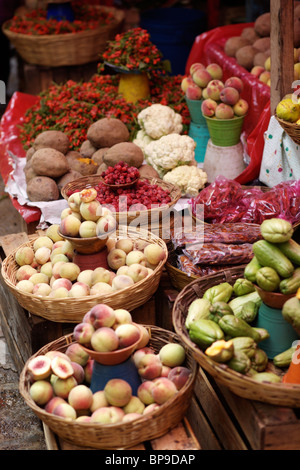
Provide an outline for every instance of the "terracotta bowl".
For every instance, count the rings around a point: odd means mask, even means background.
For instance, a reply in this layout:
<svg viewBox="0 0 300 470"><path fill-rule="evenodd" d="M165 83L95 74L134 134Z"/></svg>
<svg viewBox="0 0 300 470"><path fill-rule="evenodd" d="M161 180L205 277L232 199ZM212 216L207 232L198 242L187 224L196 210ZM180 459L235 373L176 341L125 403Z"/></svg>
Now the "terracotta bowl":
<svg viewBox="0 0 300 470"><path fill-rule="evenodd" d="M282 309L283 306L286 301L295 295L296 294L284 294L276 292L272 292L266 291L260 288L259 286L255 285L255 287L264 304L272 308L278 309Z"/></svg>
<svg viewBox="0 0 300 470"><path fill-rule="evenodd" d="M64 235L58 231L59 235L66 240L70 241L73 247L78 253L85 254L91 254L96 253L100 251L104 248L109 237L109 234L105 235L104 238L95 237L85 238L75 237L71 237ZM112 233L116 230L113 231Z"/></svg>
<svg viewBox="0 0 300 470"><path fill-rule="evenodd" d="M81 345L84 350L89 354L92 359L103 365L116 365L126 361L133 353L136 349L142 338L143 333L141 329L137 323L131 322L140 329L140 338L134 343L126 348L118 349L114 351L110 352L99 352L85 347Z"/></svg>

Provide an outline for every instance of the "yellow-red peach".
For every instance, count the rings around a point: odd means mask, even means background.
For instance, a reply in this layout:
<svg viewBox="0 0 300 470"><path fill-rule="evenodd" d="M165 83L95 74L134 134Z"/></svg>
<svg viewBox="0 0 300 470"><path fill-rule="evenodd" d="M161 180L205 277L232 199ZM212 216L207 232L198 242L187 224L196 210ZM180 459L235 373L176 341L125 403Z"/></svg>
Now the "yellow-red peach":
<svg viewBox="0 0 300 470"><path fill-rule="evenodd" d="M146 380L140 385L139 386L137 390L137 395L138 397L146 406L154 403L155 402L152 394L152 391L154 387L154 382L151 380Z"/></svg>
<svg viewBox="0 0 300 470"><path fill-rule="evenodd" d="M107 215L105 216L101 216L97 222L96 229L96 233L99 238L103 236L105 236L115 230L117 226L117 222L115 217L112 215Z"/></svg>
<svg viewBox="0 0 300 470"><path fill-rule="evenodd" d="M83 416L78 416L75 421L78 422L89 422L91 421L91 417L86 415L81 415Z"/></svg>
<svg viewBox="0 0 300 470"><path fill-rule="evenodd" d="M43 297L48 296L51 292L52 290L49 284L47 283L38 283L34 285L32 292L32 294Z"/></svg>
<svg viewBox="0 0 300 470"><path fill-rule="evenodd" d="M54 252L52 251L63 246L65 242L62 238L61 240L58 241L53 244L51 251Z"/></svg>
<svg viewBox="0 0 300 470"><path fill-rule="evenodd" d="M195 83L191 83L187 88L185 94L186 94L186 98L190 100L200 100L202 96L202 91L200 87Z"/></svg>
<svg viewBox="0 0 300 470"><path fill-rule="evenodd" d="M60 267L59 271L60 277L68 279L71 281L75 281L77 278L80 272L80 268L77 264L72 262L67 262L69 263L63 263Z"/></svg>
<svg viewBox="0 0 300 470"><path fill-rule="evenodd" d="M223 71L220 65L215 63L210 63L206 68L206 69L209 73L213 79L220 80L222 79L223 75Z"/></svg>
<svg viewBox="0 0 300 470"><path fill-rule="evenodd" d="M225 87L230 87L234 88L239 92L237 93L241 94L244 88L243 80L238 77L233 76L233 77L228 78L225 82Z"/></svg>
<svg viewBox="0 0 300 470"><path fill-rule="evenodd" d="M151 348L146 346L136 350L133 354L132 358L136 367L138 368L140 359L146 355L147 354L155 354L154 350Z"/></svg>
<svg viewBox="0 0 300 470"><path fill-rule="evenodd" d="M54 243L60 240L63 240L61 236L58 234L59 224L53 224L47 228L46 232L46 236L48 236Z"/></svg>
<svg viewBox="0 0 300 470"><path fill-rule="evenodd" d="M53 244L53 242L51 238L47 236L40 236L34 241L33 245L33 249L35 252L40 248L45 247L50 249L51 251Z"/></svg>
<svg viewBox="0 0 300 470"><path fill-rule="evenodd" d="M142 333L142 336L137 346L137 348L142 348L146 347L149 342L150 338L150 335L148 329L143 326L144 325L139 325L140 329Z"/></svg>
<svg viewBox="0 0 300 470"><path fill-rule="evenodd" d="M132 413L137 413L142 414L144 410L145 406L145 404L136 396L132 396L129 401L123 408L125 414Z"/></svg>
<svg viewBox="0 0 300 470"><path fill-rule="evenodd" d="M162 364L158 356L154 354L146 354L139 360L138 367L138 372L143 379L150 380L160 376L162 368Z"/></svg>
<svg viewBox="0 0 300 470"><path fill-rule="evenodd" d="M176 386L172 381L165 377L160 377L155 379L154 378L153 384L154 382L154 386L152 390L152 394L155 402L161 405L171 398L176 395L178 391Z"/></svg>
<svg viewBox="0 0 300 470"><path fill-rule="evenodd" d="M163 377L168 377L170 371L172 370L171 367L164 365L162 365L162 368L160 376Z"/></svg>
<svg viewBox="0 0 300 470"><path fill-rule="evenodd" d="M71 390L68 396L68 403L76 410L88 410L90 407L92 403L93 399L93 393L90 388L83 384L79 384L81 385L77 385L73 388Z"/></svg>
<svg viewBox="0 0 300 470"><path fill-rule="evenodd" d="M232 119L234 116L233 108L229 105L224 103L221 103L217 105L215 112L215 116L219 119Z"/></svg>
<svg viewBox="0 0 300 470"><path fill-rule="evenodd" d="M53 259L53 258L58 255L63 254L62 251L62 247L57 247L51 251L50 258L51 263Z"/></svg>
<svg viewBox="0 0 300 470"><path fill-rule="evenodd" d="M119 268L118 269L116 273L116 275L120 275L122 274L127 275L129 267L130 266L125 265L123 266L122 266Z"/></svg>
<svg viewBox="0 0 300 470"><path fill-rule="evenodd" d="M133 279L134 283L138 282L141 280L145 279L148 275L148 271L146 267L138 263L134 263L129 266L128 265L127 275Z"/></svg>
<svg viewBox="0 0 300 470"><path fill-rule="evenodd" d="M240 98L240 95L236 88L235 88L227 86L223 88L223 89L220 93L220 100L224 103L231 106L235 105Z"/></svg>
<svg viewBox="0 0 300 470"><path fill-rule="evenodd" d="M44 354L45 356L50 358L51 361L55 356L59 356L67 360L69 360L69 362L71 362L70 358L64 353L60 351L56 350L49 350Z"/></svg>
<svg viewBox="0 0 300 470"><path fill-rule="evenodd" d="M37 270L31 266L29 265L24 265L20 267L19 267L17 271L16 272L16 280L19 281L24 280L28 280L31 276L37 272Z"/></svg>
<svg viewBox="0 0 300 470"><path fill-rule="evenodd" d="M67 420L76 420L77 416L76 411L70 404L66 403L59 403L54 409L52 413L53 415L61 417L66 419Z"/></svg>
<svg viewBox="0 0 300 470"><path fill-rule="evenodd" d="M109 283L110 279L110 271L102 267L98 267L94 269L92 275L92 284L95 284L99 282Z"/></svg>
<svg viewBox="0 0 300 470"><path fill-rule="evenodd" d="M55 374L58 378L65 379L73 375L74 371L71 362L67 359L58 355L55 355L51 361L51 367L53 374Z"/></svg>
<svg viewBox="0 0 300 470"><path fill-rule="evenodd" d="M48 262L42 265L40 269L40 272L48 276L49 279L51 279L52 275L52 265L51 261L48 261Z"/></svg>
<svg viewBox="0 0 300 470"><path fill-rule="evenodd" d="M121 422L123 417L125 414L123 410L121 408L113 406L109 406L107 407L103 407L99 408L92 413L90 422L91 421L92 422L104 424L112 424L116 423Z"/></svg>
<svg viewBox="0 0 300 470"><path fill-rule="evenodd" d="M93 272L95 272L91 269L88 269L81 271L77 277L77 281L82 282L86 284L90 287L92 286L92 282Z"/></svg>
<svg viewBox="0 0 300 470"><path fill-rule="evenodd" d="M113 292L111 285L103 282L99 282L95 284L90 288L90 295L104 295L109 294Z"/></svg>
<svg viewBox="0 0 300 470"><path fill-rule="evenodd" d="M61 220L59 231L64 236L74 237L78 237L79 235L79 230L81 225L81 221L76 217L73 215L68 215L68 216Z"/></svg>
<svg viewBox="0 0 300 470"><path fill-rule="evenodd" d="M159 262L164 260L166 256L164 249L160 246L156 244L149 244L144 250L144 254L146 257L148 262L153 265L157 265Z"/></svg>
<svg viewBox="0 0 300 470"><path fill-rule="evenodd" d="M241 98L233 107L233 109L234 113L238 116L243 116L247 114L249 107L248 102L245 100Z"/></svg>
<svg viewBox="0 0 300 470"><path fill-rule="evenodd" d="M191 370L186 367L182 366L178 366L171 369L168 375L168 379L172 381L176 386L176 387L179 391L185 384L188 380L191 374Z"/></svg>
<svg viewBox="0 0 300 470"><path fill-rule="evenodd" d="M74 388L77 384L77 382L74 376L72 376L65 379L63 379L56 377L52 384L53 390L55 395L65 399L67 399L68 396L72 388Z"/></svg>
<svg viewBox="0 0 300 470"><path fill-rule="evenodd" d="M78 298L79 298L91 295L90 294L90 288L87 284L80 282L75 282L72 286L70 290L68 295L69 297Z"/></svg>
<svg viewBox="0 0 300 470"><path fill-rule="evenodd" d="M53 396L53 390L51 385L49 381L45 380L36 380L30 387L29 392L30 396L35 403L41 406L45 405Z"/></svg>
<svg viewBox="0 0 300 470"><path fill-rule="evenodd" d="M79 192L74 192L68 199L68 204L71 210L75 212L80 212L80 207L81 201Z"/></svg>
<svg viewBox="0 0 300 470"><path fill-rule="evenodd" d="M47 275L46 274L37 272L38 273L33 274L29 279L34 285L40 283L49 283L49 279Z"/></svg>
<svg viewBox="0 0 300 470"><path fill-rule="evenodd" d="M81 223L79 231L79 236L82 238L88 238L95 237L97 233L96 232L97 226L95 222L91 220L86 220Z"/></svg>
<svg viewBox="0 0 300 470"><path fill-rule="evenodd" d="M68 290L70 290L73 284L72 283L69 279L63 278L59 278L54 280L51 287L52 287L52 290L54 290L60 287L63 287L67 289Z"/></svg>
<svg viewBox="0 0 300 470"><path fill-rule="evenodd" d="M199 87L204 88L205 88L212 79L212 77L208 71L204 68L198 68L192 75L193 80Z"/></svg>
<svg viewBox="0 0 300 470"><path fill-rule="evenodd" d="M18 249L15 254L15 259L16 263L20 266L27 265L31 265L34 259L34 255L35 255L34 251L31 247L27 246L25 246Z"/></svg>
<svg viewBox="0 0 300 470"><path fill-rule="evenodd" d="M49 297L56 299L61 298L65 298L69 297L69 291L67 288L63 287L59 287L50 291Z"/></svg>
<svg viewBox="0 0 300 470"><path fill-rule="evenodd" d="M73 331L73 336L74 340L78 342L79 344L88 345L90 344L92 335L93 334L95 330L91 323L87 323L83 322L76 325Z"/></svg>
<svg viewBox="0 0 300 470"><path fill-rule="evenodd" d="M123 418L122 417L122 422L124 422L124 423L133 421L142 417L142 413L134 412L130 413L125 414Z"/></svg>
<svg viewBox="0 0 300 470"><path fill-rule="evenodd" d="M56 279L63 277L63 276L60 275L60 269L65 263L64 261L60 261L56 263L52 267L52 276L55 280Z"/></svg>
<svg viewBox="0 0 300 470"><path fill-rule="evenodd" d="M181 344L177 343L167 343L160 349L159 353L159 357L162 364L171 367L181 366L185 359L186 353L185 355L185 350Z"/></svg>
<svg viewBox="0 0 300 470"><path fill-rule="evenodd" d="M101 327L110 327L114 324L115 320L115 316L114 309L107 305L102 303L101 303L92 307L89 312L89 320L95 329L96 330Z"/></svg>
<svg viewBox="0 0 300 470"><path fill-rule="evenodd" d="M197 63L193 63L190 67L190 68L189 72L192 76L194 72L198 69L204 69L205 67L202 63L196 62Z"/></svg>
<svg viewBox="0 0 300 470"><path fill-rule="evenodd" d="M116 309L114 310L115 316L115 321L113 325L114 329L115 328L119 325L125 323L131 323L132 321L132 316L130 312L128 310L124 309Z"/></svg>
<svg viewBox="0 0 300 470"><path fill-rule="evenodd" d="M181 90L185 93L187 89L190 84L194 83L192 78L191 76L187 76L183 78L181 82Z"/></svg>
<svg viewBox="0 0 300 470"><path fill-rule="evenodd" d="M16 285L16 289L17 289L23 292L32 293L34 285L30 280L20 280Z"/></svg>
<svg viewBox="0 0 300 470"><path fill-rule="evenodd" d="M33 380L41 380L45 379L50 376L52 371L51 368L51 362L50 358L44 355L37 355L37 356L31 359L28 364L28 370Z"/></svg>
<svg viewBox="0 0 300 470"><path fill-rule="evenodd" d="M264 67L260 66L255 66L251 69L250 73L256 77L258 78L261 73L265 71Z"/></svg>
<svg viewBox="0 0 300 470"><path fill-rule="evenodd" d="M98 200L93 200L93 201L85 203L86 202L81 202L79 210L81 215L84 220L88 220L92 221L97 222L101 215L101 205Z"/></svg>
<svg viewBox="0 0 300 470"><path fill-rule="evenodd" d="M51 257L51 260L52 266L58 262L69 262L69 260L67 256L61 253L59 254L55 254L55 255Z"/></svg>
<svg viewBox="0 0 300 470"><path fill-rule="evenodd" d="M115 248L123 250L126 254L133 250L134 245L132 240L129 238L118 239L115 245Z"/></svg>
<svg viewBox="0 0 300 470"><path fill-rule="evenodd" d="M143 415L145 415L153 412L159 409L160 407L161 406L156 403L152 403L148 405L147 405L144 410Z"/></svg>
<svg viewBox="0 0 300 470"><path fill-rule="evenodd" d="M105 396L105 394L104 390L100 390L98 391L93 393L92 402L90 406L90 410L92 413L98 409L102 407L106 407L110 405L109 404Z"/></svg>
<svg viewBox="0 0 300 470"><path fill-rule="evenodd" d="M94 363L94 359L89 358L85 366L84 367L85 379L84 379L86 383L90 384L91 382L93 370Z"/></svg>
<svg viewBox="0 0 300 470"><path fill-rule="evenodd" d="M120 325L114 330L116 334L119 339L119 348L125 348L135 343L140 339L141 335L141 333L138 327L132 323L129 323L125 324L125 323Z"/></svg>
<svg viewBox="0 0 300 470"><path fill-rule="evenodd" d="M217 105L217 102L209 98L203 101L201 107L202 114L205 116L210 117L214 116Z"/></svg>
<svg viewBox="0 0 300 470"><path fill-rule="evenodd" d="M94 188L87 188L80 191L79 196L82 202L90 202L97 198L97 190Z"/></svg>
<svg viewBox="0 0 300 470"><path fill-rule="evenodd" d="M45 411L49 413L53 413L54 408L59 404L62 403L67 403L63 398L56 396L52 398L47 403L45 407Z"/></svg>
<svg viewBox="0 0 300 470"><path fill-rule="evenodd" d="M75 362L71 362L71 364L73 368L73 375L76 380L77 384L80 384L84 382L85 377L84 368L79 364Z"/></svg>
<svg viewBox="0 0 300 470"><path fill-rule="evenodd" d="M77 343L71 343L73 344L69 345L65 353L70 359L72 362L76 362L83 366L84 367L87 363L89 359L89 354Z"/></svg>
<svg viewBox="0 0 300 470"><path fill-rule="evenodd" d="M259 76L259 80L263 82L263 83L267 83L271 76L271 73L270 72L266 70L267 71L261 72L263 73Z"/></svg>
<svg viewBox="0 0 300 470"><path fill-rule="evenodd" d="M112 286L111 286L113 291L117 291L131 286L134 285L134 281L133 280L130 276L124 275L116 275L113 280L112 282Z"/></svg>
<svg viewBox="0 0 300 470"><path fill-rule="evenodd" d="M106 327L101 327L96 330L93 334L91 338L91 345L94 350L100 352L109 352L118 349L119 343L119 339L115 332L112 328Z"/></svg>
<svg viewBox="0 0 300 470"><path fill-rule="evenodd" d="M113 406L119 407L123 407L127 405L132 396L132 388L128 382L120 378L116 378L114 379L110 379L106 384L104 388L105 396L109 404Z"/></svg>
<svg viewBox="0 0 300 470"><path fill-rule="evenodd" d="M113 248L108 254L107 258L107 262L109 267L114 270L118 270L121 266L124 266L126 262L126 258L128 255L123 250L115 248Z"/></svg>
<svg viewBox="0 0 300 470"><path fill-rule="evenodd" d="M133 250L127 254L126 257L126 265L131 266L129 265L134 264L138 263L143 265L146 266L147 260L145 253L139 250ZM145 247L144 251L145 251L147 247Z"/></svg>
<svg viewBox="0 0 300 470"><path fill-rule="evenodd" d="M212 99L215 101L219 101L220 99L220 94L224 87L224 83L220 80L218 80L214 79L216 80L211 80L208 84L206 88L207 92L208 98Z"/></svg>
<svg viewBox="0 0 300 470"><path fill-rule="evenodd" d="M68 240L64 240L64 242L62 246L61 247L61 252L68 257L69 260L72 261L74 253L74 249L72 243Z"/></svg>

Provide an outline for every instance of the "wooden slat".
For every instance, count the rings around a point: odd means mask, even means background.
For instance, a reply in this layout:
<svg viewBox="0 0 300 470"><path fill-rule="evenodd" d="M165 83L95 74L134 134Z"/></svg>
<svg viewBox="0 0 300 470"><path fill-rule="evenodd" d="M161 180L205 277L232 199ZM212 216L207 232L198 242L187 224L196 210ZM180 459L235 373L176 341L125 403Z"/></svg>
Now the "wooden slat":
<svg viewBox="0 0 300 470"><path fill-rule="evenodd" d="M213 430L197 400L193 397L191 401L190 405L187 411L186 416L199 444L203 450L221 450L222 448L219 441L216 436Z"/></svg>
<svg viewBox="0 0 300 470"><path fill-rule="evenodd" d="M181 422L168 433L163 436L151 441L151 445L153 450L199 450L200 448L199 444L194 436L189 436L183 422Z"/></svg>
<svg viewBox="0 0 300 470"><path fill-rule="evenodd" d="M28 235L24 232L20 232L20 233L5 235L0 237L0 243L5 254L5 256L7 256L15 249L20 245L29 241Z"/></svg>

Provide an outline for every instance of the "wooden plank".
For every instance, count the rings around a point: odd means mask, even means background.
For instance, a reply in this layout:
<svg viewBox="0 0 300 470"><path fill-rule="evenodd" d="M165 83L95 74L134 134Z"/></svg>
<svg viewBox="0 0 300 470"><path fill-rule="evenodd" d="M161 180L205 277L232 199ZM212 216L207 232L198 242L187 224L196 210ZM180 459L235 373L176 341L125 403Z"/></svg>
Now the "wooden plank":
<svg viewBox="0 0 300 470"><path fill-rule="evenodd" d="M155 312L155 300L154 296L148 300L145 304L131 311L131 313L132 317L135 322L147 325L155 325L156 323Z"/></svg>
<svg viewBox="0 0 300 470"><path fill-rule="evenodd" d="M271 42L271 96L270 100L271 106L271 114L274 114L277 105L282 98L287 94L292 92L292 84L294 80L294 43L293 45L294 37L293 31L294 27L294 11L293 0L272 0L270 3L271 25L271 30L270 34Z"/></svg>
<svg viewBox="0 0 300 470"><path fill-rule="evenodd" d="M193 397L190 405L187 411L186 416L200 446L204 450L221 450L222 448L220 443L205 415L202 409L197 400Z"/></svg>
<svg viewBox="0 0 300 470"><path fill-rule="evenodd" d="M172 429L166 434L154 440L150 441L153 450L189 450L199 450L200 446L194 435L193 436L189 436L183 422L182 422Z"/></svg>
<svg viewBox="0 0 300 470"><path fill-rule="evenodd" d="M5 256L7 256L15 249L22 244L28 242L29 240L27 233L23 232L18 233L6 235L0 237L0 243L5 254Z"/></svg>

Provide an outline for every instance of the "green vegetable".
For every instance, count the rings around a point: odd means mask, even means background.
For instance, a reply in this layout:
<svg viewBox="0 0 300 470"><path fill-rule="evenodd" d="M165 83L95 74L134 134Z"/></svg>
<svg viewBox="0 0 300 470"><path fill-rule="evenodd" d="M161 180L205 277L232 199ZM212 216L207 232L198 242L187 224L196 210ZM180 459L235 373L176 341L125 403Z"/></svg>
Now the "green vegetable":
<svg viewBox="0 0 300 470"><path fill-rule="evenodd" d="M218 301L228 302L230 299L233 291L233 287L227 282L225 282L218 285L212 287L206 290L203 296L203 298L209 300L212 304Z"/></svg>
<svg viewBox="0 0 300 470"><path fill-rule="evenodd" d="M220 327L224 332L232 337L245 336L252 338L256 342L260 341L260 334L256 331L246 322L240 318L239 318L234 315L226 315L220 319L219 324Z"/></svg>
<svg viewBox="0 0 300 470"><path fill-rule="evenodd" d="M276 245L269 242L265 240L259 240L252 245L253 251L258 261L261 265L273 268L281 277L286 278L290 277L294 271L294 267L290 260L288 259Z"/></svg>
<svg viewBox="0 0 300 470"><path fill-rule="evenodd" d="M251 261L247 264L244 270L244 277L248 280L252 282L256 282L256 274L257 272L262 266L258 261L256 257L257 256L254 256Z"/></svg>
<svg viewBox="0 0 300 470"><path fill-rule="evenodd" d="M233 287L233 290L236 296L246 295L247 294L255 291L255 288L252 282L247 279L243 278L240 278L236 280Z"/></svg>
<svg viewBox="0 0 300 470"><path fill-rule="evenodd" d="M296 293L298 289L300 286L300 267L296 268L292 276L281 281L279 285L279 289L281 293L286 294L291 294Z"/></svg>
<svg viewBox="0 0 300 470"><path fill-rule="evenodd" d="M189 329L191 324L195 321L202 318L208 318L210 311L210 306L211 306L210 302L206 299L201 298L203 299L197 299L192 302L189 307L185 323L186 328Z"/></svg>
<svg viewBox="0 0 300 470"><path fill-rule="evenodd" d="M266 291L273 292L277 290L279 286L280 282L280 278L277 272L272 268L267 266L258 270L258 271L256 275L256 281L258 286L262 289Z"/></svg>
<svg viewBox="0 0 300 470"><path fill-rule="evenodd" d="M201 319L192 323L189 331L189 335L192 341L197 344L200 348L205 349L209 346L214 342L218 340L224 339L224 333L217 323L207 319Z"/></svg>
<svg viewBox="0 0 300 470"><path fill-rule="evenodd" d="M221 318L225 315L232 314L233 316L233 312L230 306L226 302L218 301L220 302L215 302L211 305L209 318L217 323L219 322L220 318Z"/></svg>
<svg viewBox="0 0 300 470"><path fill-rule="evenodd" d="M264 239L272 243L279 243L288 241L292 237L293 233L293 228L291 223L283 219L277 218L272 218L270 219L264 220L260 226L260 230L262 235Z"/></svg>
<svg viewBox="0 0 300 470"><path fill-rule="evenodd" d="M289 366L292 360L293 355L296 350L296 346L291 346L293 347L289 348L281 353L277 355L273 358L273 362L275 366L280 368L284 368Z"/></svg>
<svg viewBox="0 0 300 470"><path fill-rule="evenodd" d="M293 263L297 265L300 265L300 246L295 240L291 239L286 242L278 244L278 246L284 255Z"/></svg>
<svg viewBox="0 0 300 470"><path fill-rule="evenodd" d="M251 375L251 378L256 381L261 383L265 382L270 383L279 383L281 382L281 378L275 374L271 372L258 372L255 374Z"/></svg>
<svg viewBox="0 0 300 470"><path fill-rule="evenodd" d="M242 374L246 374L249 370L251 366L251 361L249 357L244 353L240 351L236 351L238 352L234 352L234 354L232 358L227 362L228 367L235 371L240 373Z"/></svg>
<svg viewBox="0 0 300 470"><path fill-rule="evenodd" d="M246 295L237 297L231 300L228 304L231 308L233 311L234 315L238 315L241 311L245 303L251 301L255 302L258 306L259 307L260 306L262 302L260 297L256 290L254 292L247 294Z"/></svg>
<svg viewBox="0 0 300 470"><path fill-rule="evenodd" d="M258 304L252 301L247 301L243 306L241 310L241 311L236 314L237 317L242 319L248 323L251 323L256 318L258 311Z"/></svg>
<svg viewBox="0 0 300 470"><path fill-rule="evenodd" d="M258 372L261 372L265 370L268 364L268 357L266 353L261 349L257 348L254 354L251 358L251 367Z"/></svg>
<svg viewBox="0 0 300 470"><path fill-rule="evenodd" d="M296 332L300 335L300 300L296 297L298 296L294 296L286 301L283 306L282 311L282 315L285 320L292 325L292 326Z"/></svg>
<svg viewBox="0 0 300 470"><path fill-rule="evenodd" d="M232 342L234 347L234 351L237 352L239 351L244 353L250 358L253 356L257 347L257 344L252 338L244 336L240 336L242 337L236 337L232 338Z"/></svg>
<svg viewBox="0 0 300 470"><path fill-rule="evenodd" d="M260 340L257 342L259 342L266 339L270 337L270 336L269 332L265 329L263 328L253 327L254 330L258 332L260 336Z"/></svg>

